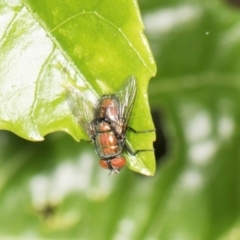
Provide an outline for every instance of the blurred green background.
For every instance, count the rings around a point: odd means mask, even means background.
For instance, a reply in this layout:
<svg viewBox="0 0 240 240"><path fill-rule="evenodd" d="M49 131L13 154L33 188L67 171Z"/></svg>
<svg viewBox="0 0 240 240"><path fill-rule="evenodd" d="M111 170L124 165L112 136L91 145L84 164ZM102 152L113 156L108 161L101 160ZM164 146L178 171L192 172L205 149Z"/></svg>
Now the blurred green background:
<svg viewBox="0 0 240 240"><path fill-rule="evenodd" d="M65 133L49 134L44 142L36 143L26 141L6 131L0 131L0 239L86 239L105 239L124 240L141 239L152 240L156 239L167 240L236 240L240 239L240 144L240 111L239 106L240 96L240 4L236 1L181 0L177 1L158 0L138 0L145 26L145 31L158 67L157 76L151 80L149 88L149 98L152 109L158 136L155 146L157 158L157 169L155 177L144 177L125 168L120 175L108 177L106 171L97 166L98 159L92 146L83 142L77 143Z"/></svg>

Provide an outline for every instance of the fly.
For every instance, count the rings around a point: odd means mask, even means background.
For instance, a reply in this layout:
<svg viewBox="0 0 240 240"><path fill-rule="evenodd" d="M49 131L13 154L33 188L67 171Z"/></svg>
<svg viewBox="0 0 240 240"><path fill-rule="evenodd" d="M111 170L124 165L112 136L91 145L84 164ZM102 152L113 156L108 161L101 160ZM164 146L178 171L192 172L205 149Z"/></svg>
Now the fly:
<svg viewBox="0 0 240 240"><path fill-rule="evenodd" d="M126 159L122 155L123 150L125 149L133 155L137 154L140 151L153 151L151 150L138 150L134 152L126 142L126 132L128 129L138 133L137 131L128 126L128 124L135 98L137 86L135 78L131 77L119 92L112 94L107 94L100 97L92 92L86 98L87 93L79 90L79 89L72 85L67 86L66 88L69 106L74 116L79 124L87 133L91 141L95 144L96 151L100 158L100 162L99 163L102 168L109 169L113 173L119 173L122 167L124 167L126 163ZM154 130L148 131L141 131L141 133L149 132Z"/></svg>

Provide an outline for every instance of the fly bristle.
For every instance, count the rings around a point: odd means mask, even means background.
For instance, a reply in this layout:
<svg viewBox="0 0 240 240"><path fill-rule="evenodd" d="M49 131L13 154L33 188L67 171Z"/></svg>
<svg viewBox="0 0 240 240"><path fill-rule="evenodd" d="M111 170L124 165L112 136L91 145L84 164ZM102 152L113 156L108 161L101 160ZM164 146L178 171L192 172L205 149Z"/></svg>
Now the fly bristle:
<svg viewBox="0 0 240 240"><path fill-rule="evenodd" d="M111 169L110 170L109 176L115 174L119 174L120 170L118 169L113 169L115 168Z"/></svg>

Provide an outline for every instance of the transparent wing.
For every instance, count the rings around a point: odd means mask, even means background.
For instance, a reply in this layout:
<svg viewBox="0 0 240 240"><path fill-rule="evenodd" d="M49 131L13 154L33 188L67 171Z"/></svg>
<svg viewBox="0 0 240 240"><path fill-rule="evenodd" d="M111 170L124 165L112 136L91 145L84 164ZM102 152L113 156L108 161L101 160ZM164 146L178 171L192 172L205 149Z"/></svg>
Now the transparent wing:
<svg viewBox="0 0 240 240"><path fill-rule="evenodd" d="M81 90L74 86L69 84L70 85L65 86L67 97L68 104L75 118L82 128L84 128L88 135L92 138L91 123L94 119L94 114L98 100L98 98L97 94L92 91L84 89L81 89Z"/></svg>
<svg viewBox="0 0 240 240"><path fill-rule="evenodd" d="M132 76L126 83L122 90L115 94L115 95L118 99L119 103L119 115L118 113L119 120L124 121L124 122L127 126L129 119L136 95L137 86L135 77Z"/></svg>

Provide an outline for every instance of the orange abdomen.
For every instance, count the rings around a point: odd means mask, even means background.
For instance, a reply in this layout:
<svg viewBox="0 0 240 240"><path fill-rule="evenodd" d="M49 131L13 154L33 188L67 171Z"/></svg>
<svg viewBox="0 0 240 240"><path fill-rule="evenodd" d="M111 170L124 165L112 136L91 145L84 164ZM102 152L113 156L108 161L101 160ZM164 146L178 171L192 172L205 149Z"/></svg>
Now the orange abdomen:
<svg viewBox="0 0 240 240"><path fill-rule="evenodd" d="M113 156L119 153L121 151L119 151L120 149L119 148L117 139L113 132L102 132L104 133L99 133L97 134L95 143L97 148L97 150L100 156L108 157L109 156Z"/></svg>

